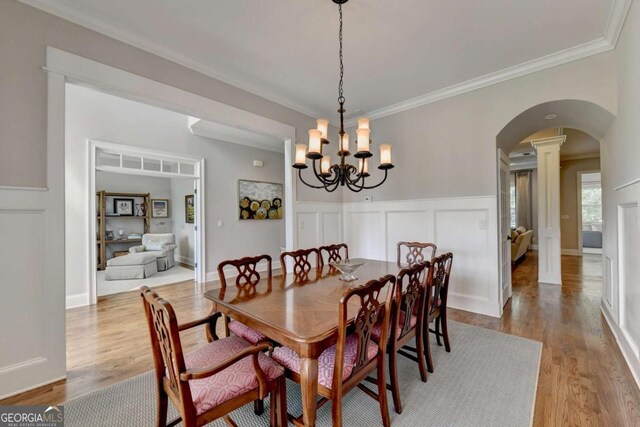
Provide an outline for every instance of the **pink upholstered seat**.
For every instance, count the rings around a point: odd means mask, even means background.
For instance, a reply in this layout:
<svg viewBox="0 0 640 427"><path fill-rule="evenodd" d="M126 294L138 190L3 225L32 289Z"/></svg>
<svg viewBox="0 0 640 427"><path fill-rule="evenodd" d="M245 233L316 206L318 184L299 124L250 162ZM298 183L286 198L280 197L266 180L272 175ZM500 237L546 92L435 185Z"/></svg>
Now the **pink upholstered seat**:
<svg viewBox="0 0 640 427"><path fill-rule="evenodd" d="M333 345L322 352L318 360L318 383L328 389L332 389L333 376L335 364L336 350L336 345ZM272 356L276 361L292 371L299 373L301 361L299 355L293 349L286 347L278 347L273 352ZM343 374L343 380L349 378L353 370L356 361L357 353L357 336L351 335L345 339L345 348ZM375 358L378 352L378 345L369 340L367 350L367 355L369 361Z"/></svg>
<svg viewBox="0 0 640 427"><path fill-rule="evenodd" d="M402 332L402 326L404 323L406 315L404 311L400 311L399 322L396 332L396 338L399 337ZM375 327L372 330L372 338L377 341L380 339L381 329L381 324L379 323L373 326ZM413 329L417 323L417 316L412 315L410 321L410 325Z"/></svg>
<svg viewBox="0 0 640 427"><path fill-rule="evenodd" d="M233 398L258 387L258 382L252 362L252 357L247 357L211 377L198 380L193 380L189 382L194 405L199 415ZM251 346L251 344L239 337L233 336L208 343L185 355L185 362L187 369L210 367L220 363L243 349ZM284 374L284 369L273 360L260 352L258 356L259 363L266 376L268 381L279 377Z"/></svg>
<svg viewBox="0 0 640 427"><path fill-rule="evenodd" d="M229 330L250 343L254 345L260 342L266 341L269 339L267 337L256 330L251 328L240 322L236 321L231 321L228 326Z"/></svg>

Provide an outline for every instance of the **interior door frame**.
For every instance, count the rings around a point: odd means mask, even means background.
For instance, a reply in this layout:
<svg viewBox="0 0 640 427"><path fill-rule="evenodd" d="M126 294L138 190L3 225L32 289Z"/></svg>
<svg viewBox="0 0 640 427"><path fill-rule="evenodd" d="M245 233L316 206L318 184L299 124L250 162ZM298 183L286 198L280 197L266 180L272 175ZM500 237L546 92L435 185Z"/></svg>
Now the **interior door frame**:
<svg viewBox="0 0 640 427"><path fill-rule="evenodd" d="M194 188L198 188L194 197L195 205L195 226L194 262L195 266L194 279L196 283L204 283L206 279L206 273L203 260L206 259L205 209L206 203L205 178L204 174L205 166L205 158L189 156L134 146L94 140L88 140L88 153L89 157L88 166L88 198L89 228L88 232L89 242L89 304L93 305L97 303L97 285L96 222L93 217L92 213L96 212L96 172L101 170L96 161L98 150L106 150L131 156L166 158L178 161L194 162L194 176L165 173L167 172L146 171L142 169L110 168L106 172L129 175L154 176L158 177L194 180Z"/></svg>
<svg viewBox="0 0 640 427"><path fill-rule="evenodd" d="M502 216L501 214L504 201L502 196L501 169L501 163L505 163L510 171L508 156L502 149L498 148L497 151L497 208L498 230L499 272L499 286L500 314L502 316L504 306L512 295L512 278L510 266L511 262L511 254L508 249L504 254L503 247L503 240L507 240L509 236L503 236L503 229ZM504 271L503 271L505 256L508 260L509 270L507 293L505 297L505 288L503 287L504 277ZM509 210L509 188L505 193L507 196L507 210Z"/></svg>
<svg viewBox="0 0 640 427"><path fill-rule="evenodd" d="M583 171L577 171L577 180L576 184L577 192L577 216L576 214L577 222L578 250L578 256L583 256L583 246L582 223L582 174L600 173L602 179L602 174L601 170L585 170ZM601 190L602 188L602 181L601 181Z"/></svg>

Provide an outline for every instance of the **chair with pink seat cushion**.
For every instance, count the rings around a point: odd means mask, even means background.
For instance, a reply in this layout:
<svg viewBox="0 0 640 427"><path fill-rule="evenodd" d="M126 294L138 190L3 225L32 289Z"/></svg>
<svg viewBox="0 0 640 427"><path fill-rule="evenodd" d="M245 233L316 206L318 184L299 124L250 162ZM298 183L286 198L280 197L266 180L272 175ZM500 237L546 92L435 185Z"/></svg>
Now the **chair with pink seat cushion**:
<svg viewBox="0 0 640 427"><path fill-rule="evenodd" d="M268 255L261 255L253 257L245 257L240 259L223 261L218 265L217 270L222 289L227 286L227 278L225 272L225 267L230 266L235 267L237 275L235 279L235 285L242 290L241 294L251 294L255 292L255 287L259 282L261 278L261 274L258 270L258 264L265 261L267 265L266 273L268 278L272 278L272 258ZM231 331L254 345L260 342L268 341L268 337L258 331L243 324L237 321L231 321L224 315L223 322L226 337Z"/></svg>
<svg viewBox="0 0 640 427"><path fill-rule="evenodd" d="M180 332L201 325L207 325L209 334L215 336L215 323L220 314L216 313L206 318L178 326L175 313L171 305L145 286L140 290L149 329L155 367L158 397L157 427L167 426L167 411L169 398L178 409L184 426L189 427L202 426L222 417L229 425L234 425L228 413L248 403L271 396L270 426L286 426L286 384L283 368L263 353L271 347L267 342L254 346L239 337L217 339L185 355L181 346ZM171 421L170 425L176 425L179 420Z"/></svg>
<svg viewBox="0 0 640 427"><path fill-rule="evenodd" d="M379 402L383 424L386 427L390 425L386 393L385 372L385 352L391 314L391 306L396 281L394 276L388 275L378 280L372 280L362 286L347 289L340 299L337 343L323 351L318 360L318 393L323 398L317 403L318 407L330 400L332 404L332 421L334 426L342 426L342 396L357 386ZM292 348L281 347L274 350L273 358L286 367L286 375L292 380L300 384L301 358ZM377 380L372 380L378 385L378 394L361 384L373 371L377 372ZM377 323L382 324L379 342L375 343L371 338L373 329ZM302 417L296 417L296 424L300 426Z"/></svg>
<svg viewBox="0 0 640 427"><path fill-rule="evenodd" d="M390 336L387 350L389 355L390 384L396 412L400 414L402 410L397 369L397 354L402 355L418 363L419 372L422 381L427 382L427 372L425 364L424 349L423 318L425 310L426 292L426 286L430 262L413 263L410 267L402 269L398 275L395 290L395 296L393 302L390 329L396 332ZM402 347L415 338L417 347L415 356L404 351ZM375 340L375 331L380 328L378 324L374 331Z"/></svg>
<svg viewBox="0 0 640 427"><path fill-rule="evenodd" d="M448 333L447 320L447 305L449 281L452 267L453 254L449 252L439 256L434 259L428 277L426 292L428 297L425 304L425 310L423 335L425 336L425 354L429 371L433 373L434 367L431 355L428 333L431 332L436 336L437 344L441 345L441 336L444 340L444 344L446 352L451 352L451 347ZM429 329L429 325L434 321L434 329Z"/></svg>

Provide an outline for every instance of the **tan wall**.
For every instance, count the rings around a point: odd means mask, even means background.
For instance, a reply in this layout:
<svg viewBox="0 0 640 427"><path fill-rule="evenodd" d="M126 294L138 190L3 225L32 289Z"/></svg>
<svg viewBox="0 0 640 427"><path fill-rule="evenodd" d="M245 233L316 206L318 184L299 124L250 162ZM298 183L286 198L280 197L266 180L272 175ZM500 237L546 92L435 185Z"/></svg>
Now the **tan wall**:
<svg viewBox="0 0 640 427"><path fill-rule="evenodd" d="M568 215L570 219L561 219L561 249L577 250L579 242L578 231L578 171L600 171L600 158L591 158L589 159L570 160L560 161L560 168L561 196L561 215Z"/></svg>
<svg viewBox="0 0 640 427"><path fill-rule="evenodd" d="M297 138L303 138L309 128L316 127L313 118L164 59L52 15L13 0L0 0L0 186L46 187L46 142L47 100L46 73L41 69L45 64L45 50L48 45L203 96L295 127ZM341 201L340 191L331 194L298 185L298 196L299 200L326 201Z"/></svg>

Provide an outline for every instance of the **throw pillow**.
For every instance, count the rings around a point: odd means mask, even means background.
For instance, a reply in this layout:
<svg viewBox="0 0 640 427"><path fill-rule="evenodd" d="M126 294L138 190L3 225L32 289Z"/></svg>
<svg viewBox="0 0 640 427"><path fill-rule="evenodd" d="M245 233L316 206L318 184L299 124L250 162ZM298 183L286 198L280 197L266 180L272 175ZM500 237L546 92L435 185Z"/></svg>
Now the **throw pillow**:
<svg viewBox="0 0 640 427"><path fill-rule="evenodd" d="M526 232L527 231L525 227L524 226L520 226L516 228L516 231L521 234Z"/></svg>

